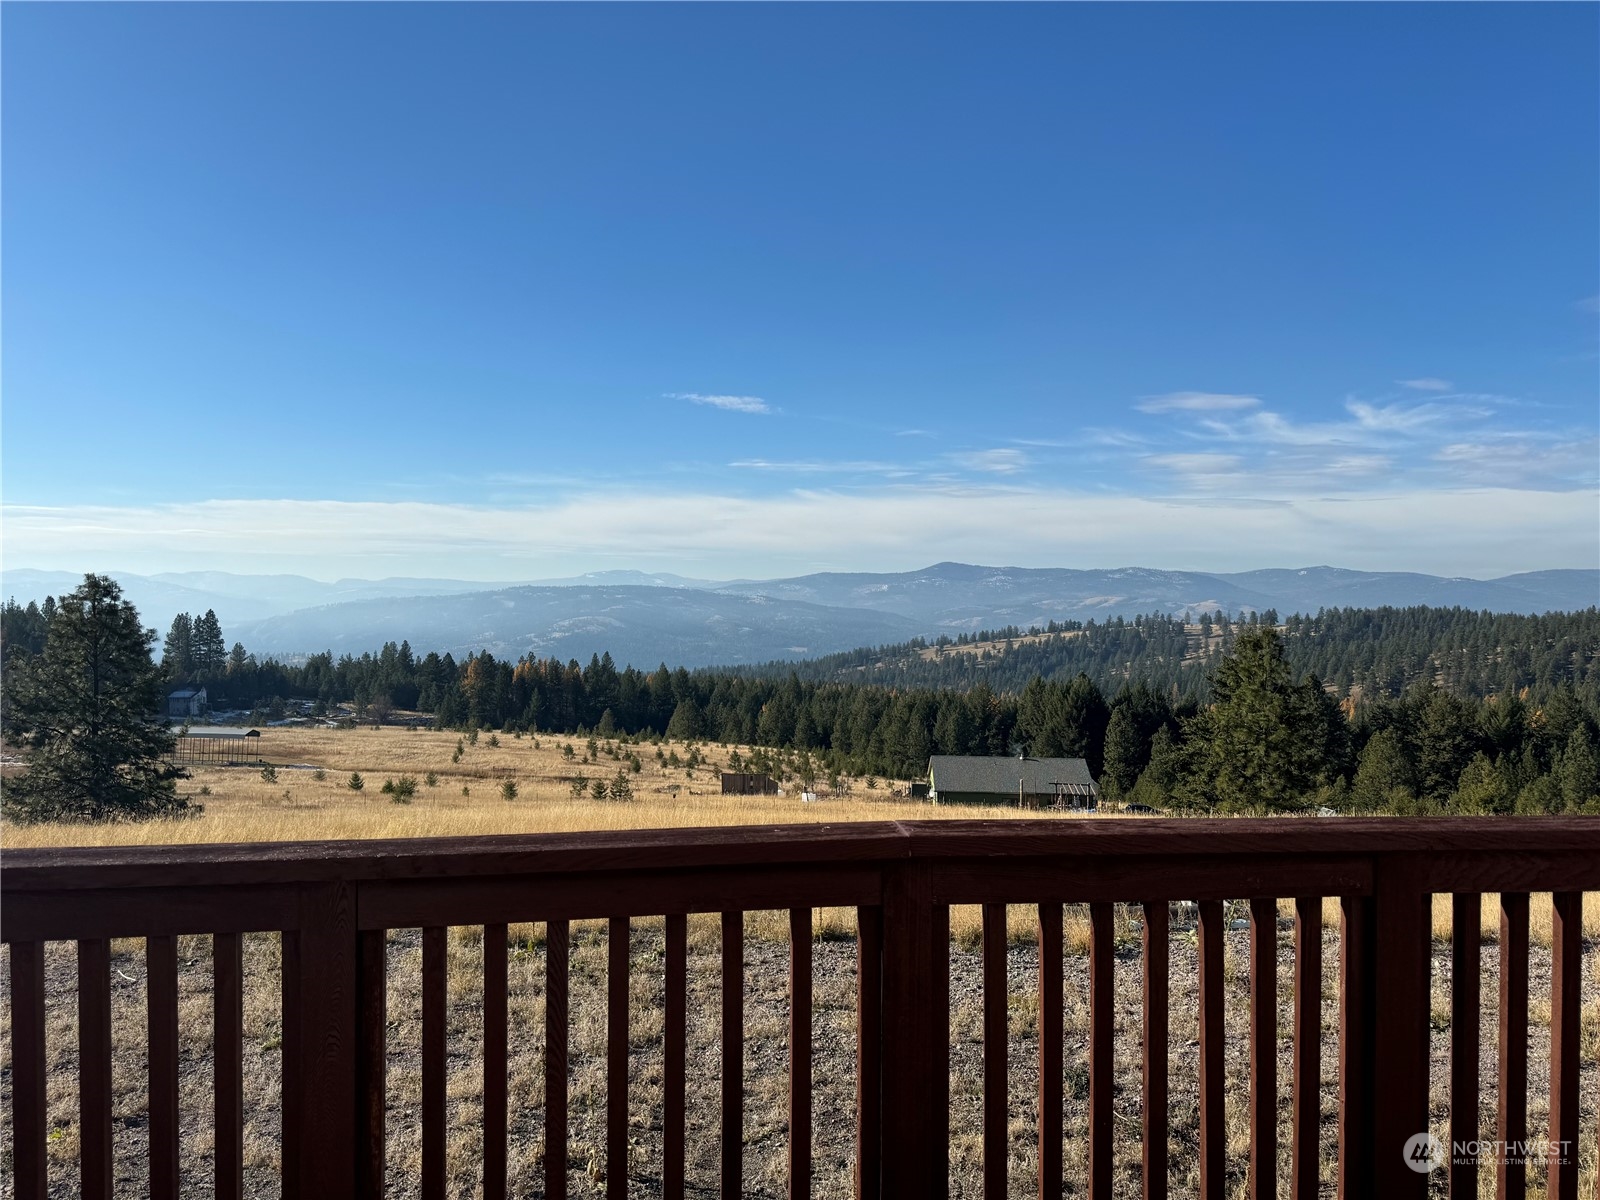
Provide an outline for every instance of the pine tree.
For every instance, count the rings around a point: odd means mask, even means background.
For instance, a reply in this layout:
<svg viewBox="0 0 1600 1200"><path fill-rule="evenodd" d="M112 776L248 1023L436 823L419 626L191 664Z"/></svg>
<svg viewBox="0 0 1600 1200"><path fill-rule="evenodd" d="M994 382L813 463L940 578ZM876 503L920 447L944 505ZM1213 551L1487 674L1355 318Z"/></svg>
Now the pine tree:
<svg viewBox="0 0 1600 1200"><path fill-rule="evenodd" d="M221 672L227 659L227 650L220 623L213 610L208 609L204 615L194 619L192 630L192 648L191 653L195 671L202 675L210 675Z"/></svg>
<svg viewBox="0 0 1600 1200"><path fill-rule="evenodd" d="M691 741L703 736L704 728L703 715L693 698L685 697L676 707L667 726L666 734L670 739L680 741Z"/></svg>
<svg viewBox="0 0 1600 1200"><path fill-rule="evenodd" d="M59 602L41 656L22 665L9 696L6 733L30 750L28 771L8 785L4 799L9 814L18 819L93 820L143 818L176 814L189 806L176 793L174 781L187 775L169 762L176 736L159 717L164 691L163 675L150 658L156 634L143 628L133 605L123 600L119 586L107 577L86 575L82 585Z"/></svg>
<svg viewBox="0 0 1600 1200"><path fill-rule="evenodd" d="M1409 801L1414 798L1414 771L1406 757L1399 738L1393 730L1385 729L1374 734L1368 741L1361 754L1352 789L1352 800L1357 808L1375 811L1393 807L1401 800Z"/></svg>
<svg viewBox="0 0 1600 1200"><path fill-rule="evenodd" d="M161 666L172 680L184 680L193 671L192 632L193 627L191 617L185 613L179 613L173 619L163 644Z"/></svg>
<svg viewBox="0 0 1600 1200"><path fill-rule="evenodd" d="M1193 769L1183 788L1191 801L1234 811L1271 811L1304 807L1307 795L1324 779L1325 749L1329 737L1325 707L1313 693L1322 691L1313 679L1296 685L1285 657L1282 639L1274 628L1261 627L1238 634L1232 652L1221 661L1211 683L1217 703L1191 722L1190 737L1195 744Z"/></svg>
<svg viewBox="0 0 1600 1200"><path fill-rule="evenodd" d="M1464 815L1491 815L1510 811L1514 797L1502 773L1485 753L1481 751L1474 755L1462 772L1455 792L1451 799L1450 811Z"/></svg>
<svg viewBox="0 0 1600 1200"><path fill-rule="evenodd" d="M1565 808L1571 812L1600 812L1600 758L1586 727L1580 725L1573 730L1561 755L1559 773Z"/></svg>
<svg viewBox="0 0 1600 1200"><path fill-rule="evenodd" d="M1148 743L1140 734L1135 716L1129 705L1119 704L1112 712L1105 738L1104 765L1102 778L1108 794L1115 798L1126 795L1137 781L1143 765L1143 759Z"/></svg>

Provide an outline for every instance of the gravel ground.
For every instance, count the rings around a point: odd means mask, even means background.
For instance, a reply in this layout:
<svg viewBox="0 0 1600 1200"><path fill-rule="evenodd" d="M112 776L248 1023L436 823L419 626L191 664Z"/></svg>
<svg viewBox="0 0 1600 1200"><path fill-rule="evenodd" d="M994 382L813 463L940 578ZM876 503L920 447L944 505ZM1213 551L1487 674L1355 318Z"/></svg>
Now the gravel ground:
<svg viewBox="0 0 1600 1200"><path fill-rule="evenodd" d="M785 1194L787 1061L787 948L774 915L752 914L746 940L744 1195L775 1198ZM854 1161L855 944L851 939L814 942L814 1195L849 1195ZM603 1195L605 1163L605 931L581 925L572 934L569 1192L577 1198ZM510 956L510 1179L515 1196L542 1195L544 954L539 928L525 928ZM716 918L691 921L687 1162L692 1196L719 1192L720 985ZM659 1194L663 943L659 923L640 921L632 937L629 1193ZM452 931L449 1039L449 1192L454 1197L479 1195L481 1092L481 933ZM280 1040L276 937L247 938L246 1046L247 1193L277 1195ZM420 933L405 929L390 936L389 1196L417 1196L420 1161ZM981 967L975 946L956 944L951 961L951 1194L973 1198L981 1192ZM144 969L140 942L118 942L113 953L117 1194L145 1195ZM184 1197L210 1196L211 1015L209 938L184 938L180 948ZM1033 1195L1036 1166L1037 952L1021 940L1008 950L1011 1195ZM1171 949L1171 1179L1173 1196L1194 1195L1197 1183L1196 949L1192 932L1174 930ZM48 951L52 1197L77 1195L75 961L69 944ZM1141 1029L1139 960L1133 928L1124 924L1116 965L1115 1135L1117 1195L1138 1193ZM1069 1194L1082 1195L1086 1162L1088 982L1087 959L1069 952L1065 969L1065 1162ZM1248 944L1243 929L1226 934L1229 1192L1243 1190L1246 1154ZM1600 943L1585 944L1582 1108L1584 1195L1595 1189L1597 1102L1600 1079ZM1337 1119L1337 939L1330 930L1324 947L1322 1133L1323 1195L1333 1196ZM1549 958L1535 947L1530 984L1530 1131L1547 1125ZM1447 1119L1449 954L1436 946L1433 975L1432 1114L1435 1132L1443 1134ZM1280 1176L1287 1187L1293 960L1289 926L1279 937ZM1497 954L1492 942L1483 951L1482 1129L1492 1136L1495 1109ZM0 1102L10 1114L9 1004L0 1059ZM8 1137L0 1154L0 1197L13 1194ZM0 960L0 988L9 981L9 955Z"/></svg>

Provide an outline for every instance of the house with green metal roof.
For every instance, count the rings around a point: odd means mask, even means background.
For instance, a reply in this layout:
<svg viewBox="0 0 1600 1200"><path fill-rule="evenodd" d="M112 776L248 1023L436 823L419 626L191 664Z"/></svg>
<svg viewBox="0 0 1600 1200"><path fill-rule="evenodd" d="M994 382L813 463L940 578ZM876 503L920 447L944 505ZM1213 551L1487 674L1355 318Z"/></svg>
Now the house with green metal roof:
<svg viewBox="0 0 1600 1200"><path fill-rule="evenodd" d="M930 800L943 804L1008 804L1039 808L1051 807L1093 809L1098 807L1099 791L1083 758L1048 758L939 755L929 758Z"/></svg>

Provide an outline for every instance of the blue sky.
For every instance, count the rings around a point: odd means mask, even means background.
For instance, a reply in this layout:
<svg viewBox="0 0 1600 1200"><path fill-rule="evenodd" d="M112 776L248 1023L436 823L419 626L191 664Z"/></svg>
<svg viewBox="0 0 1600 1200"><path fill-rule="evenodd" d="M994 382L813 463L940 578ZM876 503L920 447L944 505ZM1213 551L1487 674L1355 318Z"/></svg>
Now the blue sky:
<svg viewBox="0 0 1600 1200"><path fill-rule="evenodd" d="M625 566L718 576L915 567L943 559L1034 565L1239 569L1317 563L1475 575L1599 563L1600 10L1592 5L797 6L53 5L7 5L3 49L3 400L0 453L5 565L71 569L296 571L323 578L404 574L514 580Z"/></svg>

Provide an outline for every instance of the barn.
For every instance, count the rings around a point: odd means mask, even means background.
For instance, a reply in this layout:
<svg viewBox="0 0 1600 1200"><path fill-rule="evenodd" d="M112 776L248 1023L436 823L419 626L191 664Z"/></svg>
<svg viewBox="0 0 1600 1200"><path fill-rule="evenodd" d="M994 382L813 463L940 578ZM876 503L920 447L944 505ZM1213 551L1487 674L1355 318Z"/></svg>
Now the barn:
<svg viewBox="0 0 1600 1200"><path fill-rule="evenodd" d="M929 761L929 785L931 802L945 804L1013 804L1029 807L1098 808L1099 791L1083 758L990 757L986 756L932 756Z"/></svg>
<svg viewBox="0 0 1600 1200"><path fill-rule="evenodd" d="M779 791L778 784L768 774L748 772L722 772L721 777L721 791L723 795L776 795Z"/></svg>

